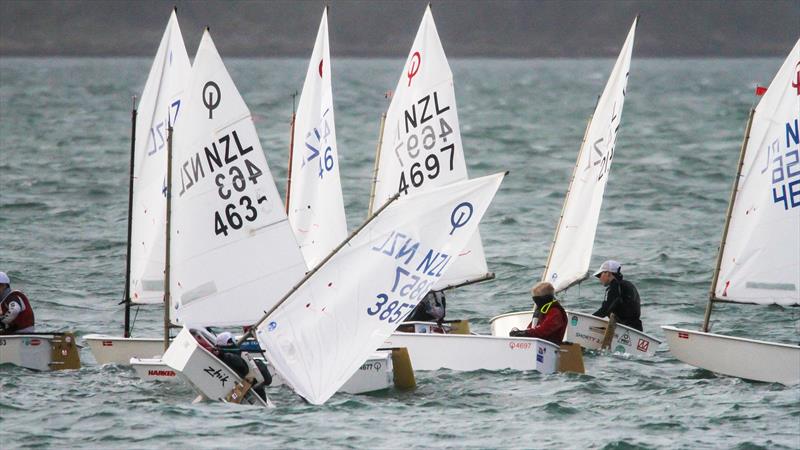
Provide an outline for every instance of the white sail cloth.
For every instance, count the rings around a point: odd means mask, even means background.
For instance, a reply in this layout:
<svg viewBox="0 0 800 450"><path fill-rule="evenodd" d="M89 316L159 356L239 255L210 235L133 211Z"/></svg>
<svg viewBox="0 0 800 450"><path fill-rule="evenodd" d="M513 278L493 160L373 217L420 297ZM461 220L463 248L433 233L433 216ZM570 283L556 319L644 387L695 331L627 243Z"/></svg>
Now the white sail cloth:
<svg viewBox="0 0 800 450"><path fill-rule="evenodd" d="M314 267L329 254L332 249L347 237L347 227L340 178L331 83L331 64L328 35L327 6L323 14L308 68L296 115L293 133L293 147L290 163L291 179L288 188L288 217L308 267Z"/></svg>
<svg viewBox="0 0 800 450"><path fill-rule="evenodd" d="M579 154L570 188L567 194L563 214L556 231L556 239L553 245L543 279L553 284L558 292L585 278L589 268L597 226L605 189L614 155L617 134L620 124L625 97L636 27L638 22L638 16L631 28L596 107Z"/></svg>
<svg viewBox="0 0 800 450"><path fill-rule="evenodd" d="M467 179L468 177L461 137L453 84L453 76L442 46L429 5L426 10L387 112L383 137L379 151L378 169L374 187L375 197L372 205L375 209L399 191L403 195ZM438 289L487 276L488 271L480 235L478 231L461 252L447 276L440 280L434 288Z"/></svg>
<svg viewBox="0 0 800 450"><path fill-rule="evenodd" d="M207 31L203 35L194 63L183 116L174 131L171 234L170 288L179 323L191 325L208 325L229 326L251 324L259 317L302 277L306 269L302 255L296 243L258 138L250 112L229 75Z"/></svg>
<svg viewBox="0 0 800 450"><path fill-rule="evenodd" d="M795 305L800 303L800 127L800 40L798 40L755 109L748 142L745 151L738 189L734 200L714 295L717 299L745 303Z"/></svg>
<svg viewBox="0 0 800 450"><path fill-rule="evenodd" d="M131 223L130 274L130 296L133 303L163 303L165 255L165 240L167 132L170 123L175 124L182 115L184 90L191 67L175 12L173 11L159 46L139 102L135 135L133 197Z"/></svg>
<svg viewBox="0 0 800 450"><path fill-rule="evenodd" d="M257 337L269 360L280 374L297 393L313 404L323 404L388 337L438 279L445 276L457 251L463 247L474 232L503 178L502 173L426 190L401 198L391 205L357 234L347 246L330 260L257 328Z"/></svg>

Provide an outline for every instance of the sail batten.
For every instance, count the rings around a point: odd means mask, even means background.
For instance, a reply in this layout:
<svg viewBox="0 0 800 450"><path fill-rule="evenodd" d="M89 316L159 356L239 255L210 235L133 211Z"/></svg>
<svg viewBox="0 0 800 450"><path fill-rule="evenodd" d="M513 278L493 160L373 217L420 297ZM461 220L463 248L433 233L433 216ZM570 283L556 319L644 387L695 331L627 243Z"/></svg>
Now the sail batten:
<svg viewBox="0 0 800 450"><path fill-rule="evenodd" d="M798 40L755 109L745 145L737 188L732 199L730 218L719 259L719 268L714 281L713 298L725 301L743 303L794 305L800 304L800 88L796 87L800 75L800 40Z"/></svg>
<svg viewBox="0 0 800 450"><path fill-rule="evenodd" d="M468 179L467 170L461 136L452 73L434 22L430 6L426 9L386 114L376 161L376 170L370 207L381 204L397 192L404 196L416 192ZM481 279L489 272L480 235L478 231L460 253L446 279L442 279L434 288L438 290L450 285L463 284L467 281Z"/></svg>
<svg viewBox="0 0 800 450"><path fill-rule="evenodd" d="M552 283L557 291L561 291L581 281L586 277L590 264L599 216L615 150L617 134L621 119L626 92L635 33L638 21L638 16L631 28L589 122L578 156L557 228L542 280Z"/></svg>

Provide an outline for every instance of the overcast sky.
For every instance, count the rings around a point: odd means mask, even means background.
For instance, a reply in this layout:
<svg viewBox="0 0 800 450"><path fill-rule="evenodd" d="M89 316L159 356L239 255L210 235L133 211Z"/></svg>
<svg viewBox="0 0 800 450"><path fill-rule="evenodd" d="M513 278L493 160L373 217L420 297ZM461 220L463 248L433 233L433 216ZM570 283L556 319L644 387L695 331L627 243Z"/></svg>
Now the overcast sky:
<svg viewBox="0 0 800 450"><path fill-rule="evenodd" d="M636 52L638 57L682 56L785 56L800 35L800 0L661 0L606 0L524 1L434 0L433 12L446 52L451 57L615 57L636 14L642 14L636 38ZM227 56L309 56L325 2L317 0L278 1L204 0L0 0L0 56L153 56L173 6L178 6L178 17L190 55L194 54L204 27L209 25L220 52ZM427 1L413 0L332 0L329 13L332 53L338 56L376 57L405 55L412 42Z"/></svg>

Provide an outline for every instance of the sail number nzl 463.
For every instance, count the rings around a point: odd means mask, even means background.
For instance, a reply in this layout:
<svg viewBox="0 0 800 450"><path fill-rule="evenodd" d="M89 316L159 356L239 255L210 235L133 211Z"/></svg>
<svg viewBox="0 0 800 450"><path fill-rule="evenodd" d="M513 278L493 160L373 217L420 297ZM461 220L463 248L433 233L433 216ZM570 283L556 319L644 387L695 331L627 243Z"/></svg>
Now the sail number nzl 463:
<svg viewBox="0 0 800 450"><path fill-rule="evenodd" d="M266 202L268 198L264 195L254 198L246 193L249 184L256 185L263 172L261 168L245 156L253 150L253 146L244 146L237 132L234 130L222 136L200 151L196 152L180 165L181 189L179 196L183 195L208 177L213 178L219 198L226 202L222 208L213 212L215 235L229 236L229 229L237 230L242 228L245 223L257 220L259 211L256 205Z"/></svg>

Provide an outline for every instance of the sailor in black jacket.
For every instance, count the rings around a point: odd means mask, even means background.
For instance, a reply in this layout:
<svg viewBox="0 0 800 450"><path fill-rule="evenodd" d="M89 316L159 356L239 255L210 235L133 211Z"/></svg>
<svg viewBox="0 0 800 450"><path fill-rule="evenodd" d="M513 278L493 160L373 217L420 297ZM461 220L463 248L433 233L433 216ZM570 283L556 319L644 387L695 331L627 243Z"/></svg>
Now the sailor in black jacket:
<svg viewBox="0 0 800 450"><path fill-rule="evenodd" d="M601 306L593 315L599 317L607 317L612 313L616 314L618 323L625 325L640 331L644 330L640 318L640 298L637 289L630 281L624 280L621 271L621 266L617 261L609 260L603 262L599 270L594 274L606 288L605 298Z"/></svg>

